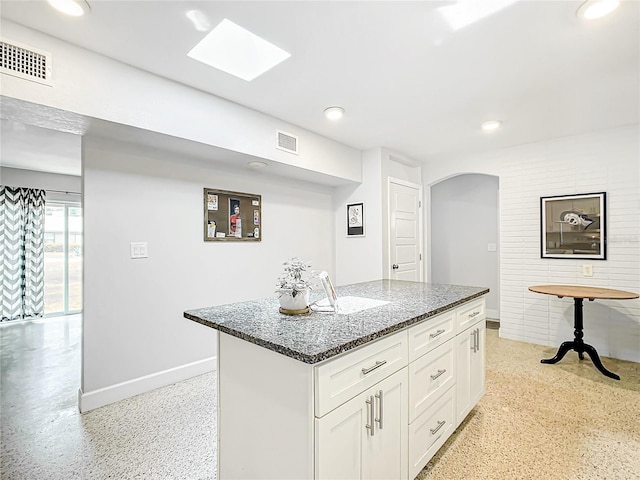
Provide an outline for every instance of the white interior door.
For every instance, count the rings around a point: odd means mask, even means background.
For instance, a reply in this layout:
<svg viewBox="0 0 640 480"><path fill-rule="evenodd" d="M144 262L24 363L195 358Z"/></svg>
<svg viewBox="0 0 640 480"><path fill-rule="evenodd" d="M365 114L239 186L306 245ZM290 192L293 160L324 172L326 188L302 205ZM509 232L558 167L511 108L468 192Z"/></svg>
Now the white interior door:
<svg viewBox="0 0 640 480"><path fill-rule="evenodd" d="M400 183L390 180L389 185L389 217L390 237L389 242L390 278L399 280L422 281L422 269L421 209L421 186Z"/></svg>

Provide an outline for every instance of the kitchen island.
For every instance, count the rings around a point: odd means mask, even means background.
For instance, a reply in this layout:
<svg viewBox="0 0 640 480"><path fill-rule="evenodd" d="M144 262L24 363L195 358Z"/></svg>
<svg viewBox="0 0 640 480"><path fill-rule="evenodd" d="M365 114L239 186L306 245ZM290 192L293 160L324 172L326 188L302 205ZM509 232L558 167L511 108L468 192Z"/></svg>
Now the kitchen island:
<svg viewBox="0 0 640 480"><path fill-rule="evenodd" d="M486 288L431 284L386 280L337 287L340 309L338 313L314 313L304 316L289 316L279 313L276 298L185 311L184 317L218 330L218 479L414 478L484 393L484 329Z"/></svg>

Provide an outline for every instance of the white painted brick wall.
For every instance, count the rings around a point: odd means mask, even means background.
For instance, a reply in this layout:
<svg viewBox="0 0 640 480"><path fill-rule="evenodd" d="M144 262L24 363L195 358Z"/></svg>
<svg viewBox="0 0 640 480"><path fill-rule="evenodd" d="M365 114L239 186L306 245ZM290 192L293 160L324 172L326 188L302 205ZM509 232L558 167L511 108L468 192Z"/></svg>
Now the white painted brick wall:
<svg viewBox="0 0 640 480"><path fill-rule="evenodd" d="M501 280L501 337L552 346L573 338L573 300L531 293L527 287L538 284L576 284L598 286L640 292L640 157L638 125L593 134L570 137L492 152L492 161L500 178ZM540 197L558 195L600 192L607 192L607 261L540 258ZM595 347L600 355L640 362L640 300L597 300L584 303L585 341ZM582 264L592 264L594 277L582 277Z"/></svg>

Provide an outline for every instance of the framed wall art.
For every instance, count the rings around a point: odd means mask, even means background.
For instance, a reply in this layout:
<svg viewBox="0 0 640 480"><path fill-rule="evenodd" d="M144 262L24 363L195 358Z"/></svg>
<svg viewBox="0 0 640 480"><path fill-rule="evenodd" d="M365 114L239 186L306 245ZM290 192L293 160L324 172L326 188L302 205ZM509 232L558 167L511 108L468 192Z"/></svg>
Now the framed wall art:
<svg viewBox="0 0 640 480"><path fill-rule="evenodd" d="M363 236L365 235L364 226L364 203L360 203L346 204L347 222L347 237Z"/></svg>
<svg viewBox="0 0 640 480"><path fill-rule="evenodd" d="M261 212L261 195L204 188L204 241L261 241L262 237Z"/></svg>
<svg viewBox="0 0 640 480"><path fill-rule="evenodd" d="M606 192L595 193L545 197L541 197L541 258L566 258L606 260Z"/></svg>

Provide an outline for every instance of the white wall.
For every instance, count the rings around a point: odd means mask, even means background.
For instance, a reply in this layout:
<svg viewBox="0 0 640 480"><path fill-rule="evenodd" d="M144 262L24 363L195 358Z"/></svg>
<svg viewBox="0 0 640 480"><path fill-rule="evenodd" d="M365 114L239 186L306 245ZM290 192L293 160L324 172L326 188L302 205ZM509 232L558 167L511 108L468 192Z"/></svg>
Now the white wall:
<svg viewBox="0 0 640 480"><path fill-rule="evenodd" d="M431 203L430 207L431 223L431 282L440 283L489 287L490 291L486 298L487 317L499 319L499 245L498 178L494 176L468 174L453 177L431 186ZM490 243L496 246L496 251L487 251Z"/></svg>
<svg viewBox="0 0 640 480"><path fill-rule="evenodd" d="M76 176L56 174L14 168L0 167L0 184L8 186L17 187L37 188L47 190L57 190L57 192L47 192L46 196L47 200L66 200L79 202L82 198L76 194L81 194L81 178ZM70 192L68 194L60 192ZM73 196L71 193L77 193Z"/></svg>
<svg viewBox="0 0 640 480"><path fill-rule="evenodd" d="M334 256L333 201L331 188L284 180L249 170L224 170L211 161L192 158L86 136L83 140L83 163L85 238L83 368L81 407L88 409L187 377L213 367L215 331L183 318L184 310L271 296L284 260L295 255L311 262L314 268L327 270L333 275ZM261 242L203 242L203 191L204 187L262 194L263 237ZM148 242L148 259L130 259L130 242Z"/></svg>
<svg viewBox="0 0 640 480"><path fill-rule="evenodd" d="M336 241L336 284L342 285L367 281L383 278L381 257L383 232L382 227L381 163L380 149L371 149L363 153L362 159L363 171L362 175L363 181L361 185L340 187L335 189L334 198ZM346 204L364 202L365 237L346 237L347 224Z"/></svg>
<svg viewBox="0 0 640 480"><path fill-rule="evenodd" d="M474 172L500 176L500 293L501 337L552 346L573 338L573 301L528 292L527 286L539 284L575 284L603 286L640 293L640 142L638 125L541 142L466 157L433 159L425 168L424 181L429 184L456 174ZM540 196L596 192L607 191L608 229L607 261L540 259ZM599 300L585 303L585 342L592 344L601 355L640 362L640 300ZM593 277L582 277L581 264L593 264Z"/></svg>
<svg viewBox="0 0 640 480"><path fill-rule="evenodd" d="M363 152L362 159L362 183L356 186L336 187L334 199L336 238L336 260L337 282L341 285L390 277L388 242L388 179L393 178L421 185L421 168L414 162L384 148L377 147ZM346 237L346 204L361 202L365 203L365 237Z"/></svg>
<svg viewBox="0 0 640 480"><path fill-rule="evenodd" d="M6 75L0 75L0 88L2 95L84 116L149 130L271 160L276 162L354 182L361 181L360 151L240 105L143 71L75 46L3 19L0 22L4 39L53 53L53 86L47 86ZM299 136L299 156L275 149L276 129ZM81 119L75 118L76 125L44 110L35 115L48 116L53 125L42 126L78 129L88 128Z"/></svg>

